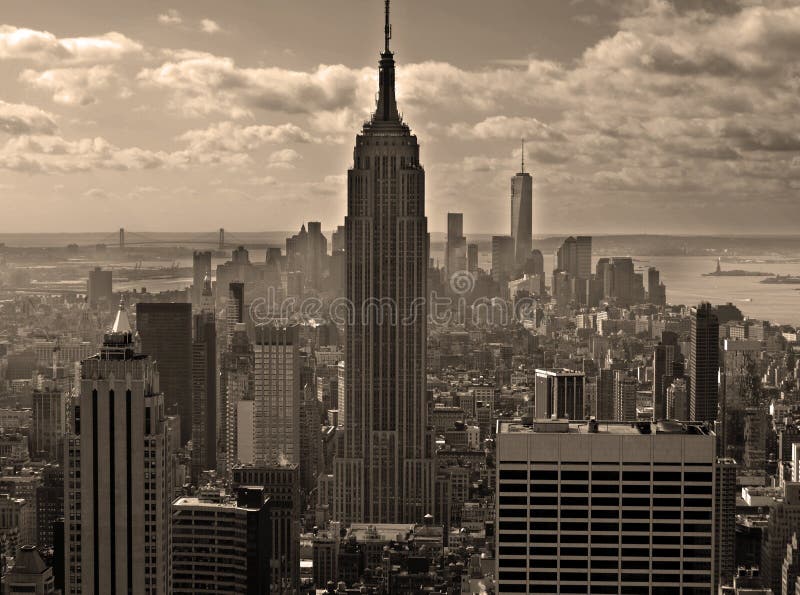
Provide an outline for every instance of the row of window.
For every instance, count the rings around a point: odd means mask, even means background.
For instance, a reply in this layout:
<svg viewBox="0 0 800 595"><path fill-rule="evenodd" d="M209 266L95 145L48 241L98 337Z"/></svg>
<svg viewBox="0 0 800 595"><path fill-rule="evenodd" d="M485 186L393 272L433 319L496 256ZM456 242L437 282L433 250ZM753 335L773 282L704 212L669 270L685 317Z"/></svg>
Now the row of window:
<svg viewBox="0 0 800 595"><path fill-rule="evenodd" d="M591 585L591 594L596 595L643 595L643 586L635 585L631 586L627 585L617 586L616 584L606 585ZM681 588L677 586L659 586L655 585L648 591L652 595L708 595L709 586L685 587ZM537 584L534 592L544 594L554 593L569 594L586 594L589 588L585 585L575 585ZM500 582L498 593L528 593L528 587L524 584ZM645 588L644 593L648 592Z"/></svg>
<svg viewBox="0 0 800 595"><path fill-rule="evenodd" d="M506 565L506 556L530 556L539 559L550 556L573 556L585 558L590 552L593 557L607 557L648 558L652 557L665 558L669 557L682 558L710 559L710 551L707 547L700 549L683 548L653 549L653 554L641 547L633 548L621 548L597 547L593 544L591 548L583 547L571 547L561 546L559 554L557 546L548 548L540 546L531 547L508 545L500 545L499 552L501 557L500 566ZM654 552L659 552L658 556Z"/></svg>
<svg viewBox="0 0 800 595"><path fill-rule="evenodd" d="M621 472L617 470L591 470L591 481L610 481L619 482L621 477L622 481L671 482L711 482L713 478L712 472L692 471L663 471L625 470ZM590 474L588 470L560 470L539 470L535 469L530 471L523 470L501 469L499 473L499 479L547 481L559 480L564 481L589 481Z"/></svg>
<svg viewBox="0 0 800 595"><path fill-rule="evenodd" d="M622 559L602 560L598 559L589 561L588 559L547 559L539 558L534 562L537 568L585 569L598 570L602 569L615 570L619 568L623 571L632 570L642 570L681 571L681 560L672 560ZM683 562L683 569L687 571L710 571L711 565L710 560L689 560ZM524 558L502 560L500 564L500 571L510 568L527 568L529 561Z"/></svg>
<svg viewBox="0 0 800 595"><path fill-rule="evenodd" d="M609 532L633 532L680 533L682 528L684 533L701 533L710 532L710 524L689 524L652 522L654 523L632 522L621 522L621 530L619 523L601 522L594 522L577 521L571 522L563 521L559 523L553 522L537 522L530 522L530 531L565 531L586 532L590 530L594 532L600 531ZM518 541L525 541L526 533L516 533L512 534L502 533L499 540ZM525 531L524 526L517 529Z"/></svg>

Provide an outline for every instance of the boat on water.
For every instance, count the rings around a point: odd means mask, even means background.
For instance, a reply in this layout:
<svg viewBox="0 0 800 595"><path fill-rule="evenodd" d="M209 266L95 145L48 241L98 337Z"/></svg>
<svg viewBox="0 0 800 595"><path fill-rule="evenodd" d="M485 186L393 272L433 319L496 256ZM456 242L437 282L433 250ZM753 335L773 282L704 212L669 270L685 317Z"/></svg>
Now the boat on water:
<svg viewBox="0 0 800 595"><path fill-rule="evenodd" d="M800 284L800 275L775 275L775 276L761 280L761 283L770 284Z"/></svg>

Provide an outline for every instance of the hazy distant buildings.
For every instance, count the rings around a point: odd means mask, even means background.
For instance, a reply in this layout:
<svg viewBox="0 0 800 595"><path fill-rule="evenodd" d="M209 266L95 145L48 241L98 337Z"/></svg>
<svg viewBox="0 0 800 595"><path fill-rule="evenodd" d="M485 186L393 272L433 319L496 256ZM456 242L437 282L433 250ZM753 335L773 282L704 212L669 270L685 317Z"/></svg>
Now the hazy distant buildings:
<svg viewBox="0 0 800 595"><path fill-rule="evenodd" d="M331 237L331 249L332 253L345 250L345 228L343 225L339 225L336 230L332 232Z"/></svg>
<svg viewBox="0 0 800 595"><path fill-rule="evenodd" d="M167 594L169 581L169 506L171 486L167 429L164 419L164 401L159 389L156 367L150 357L134 352L133 333L124 310L121 306L113 327L105 336L100 353L82 362L80 395L71 406L67 444L65 520L66 588L68 594L137 593L152 595Z"/></svg>
<svg viewBox="0 0 800 595"><path fill-rule="evenodd" d="M212 253L209 251L195 251L193 254L193 282L191 292L191 304L196 307L200 304L205 278L211 278L212 272Z"/></svg>
<svg viewBox="0 0 800 595"><path fill-rule="evenodd" d="M565 271L574 278L579 279L588 279L591 277L592 257L592 238L589 236L578 236L577 238L569 236L562 244L557 251L555 261L557 270Z"/></svg>
<svg viewBox="0 0 800 595"><path fill-rule="evenodd" d="M180 415L180 437L181 445L185 445L191 438L192 411L192 305L187 303L155 303L139 302L136 306L136 325L141 351L147 354L157 363L159 374L159 387L164 396L166 412L170 415Z"/></svg>
<svg viewBox="0 0 800 595"><path fill-rule="evenodd" d="M304 224L298 233L286 239L286 259L288 272L296 274L301 272L306 286L311 289L320 289L327 258L327 240L321 231L321 223L312 221L308 223L308 230Z"/></svg>
<svg viewBox="0 0 800 595"><path fill-rule="evenodd" d="M709 303L702 303L692 312L691 325L689 368L689 416L692 421L714 421L717 417L717 411L719 384L719 322L716 313Z"/></svg>
<svg viewBox="0 0 800 595"><path fill-rule="evenodd" d="M376 110L356 139L353 167L348 171L348 210L346 220L347 298L354 307L353 321L347 323L345 337L346 409L342 455L334 460L334 519L344 522L414 522L433 510L434 486L433 440L427 428L426 357L427 319L418 310L420 301L427 298L427 276L429 249L425 205L425 175L420 160L417 140L399 114L395 98L395 63L389 47L390 29L387 3L385 51L381 54ZM370 304L388 302L395 311L380 316Z"/></svg>
<svg viewBox="0 0 800 595"><path fill-rule="evenodd" d="M523 272L530 275L544 275L544 262L543 255L539 249L532 250L523 267Z"/></svg>
<svg viewBox="0 0 800 595"><path fill-rule="evenodd" d="M471 273L477 273L479 265L478 260L478 244L471 243L467 245L467 270Z"/></svg>
<svg viewBox="0 0 800 595"><path fill-rule="evenodd" d="M666 306L666 289L664 284L660 280L660 272L654 267L649 267L647 271L647 296L650 303L660 306Z"/></svg>
<svg viewBox="0 0 800 595"><path fill-rule="evenodd" d="M497 282L503 282L509 280L515 268L514 239L510 236L492 236L492 253L491 272L493 279Z"/></svg>
<svg viewBox="0 0 800 595"><path fill-rule="evenodd" d="M108 270L103 270L99 267L95 267L93 270L89 271L87 286L88 303L91 307L95 307L103 305L107 307L111 306L113 301L112 280L112 271Z"/></svg>
<svg viewBox="0 0 800 595"><path fill-rule="evenodd" d="M447 213L447 234L445 250L445 264L446 274L449 280L457 271L463 271L467 269L467 248L466 239L463 233L463 213Z"/></svg>

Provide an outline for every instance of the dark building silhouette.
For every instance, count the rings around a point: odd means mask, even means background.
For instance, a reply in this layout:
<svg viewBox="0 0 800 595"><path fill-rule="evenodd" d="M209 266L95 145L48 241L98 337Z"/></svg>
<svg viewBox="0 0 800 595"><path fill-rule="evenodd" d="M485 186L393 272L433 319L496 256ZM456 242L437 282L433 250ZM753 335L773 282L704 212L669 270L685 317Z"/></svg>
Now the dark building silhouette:
<svg viewBox="0 0 800 595"><path fill-rule="evenodd" d="M192 479L196 481L202 471L216 468L217 380L216 341L217 341L214 304L210 278L206 277L199 311L194 315L193 326L191 377L192 389L191 437L192 441Z"/></svg>
<svg viewBox="0 0 800 595"><path fill-rule="evenodd" d="M36 488L36 510L37 544L40 549L46 549L53 548L55 544L54 526L57 521L64 516L64 474L62 466L48 466L42 470L42 484Z"/></svg>
<svg viewBox="0 0 800 595"><path fill-rule="evenodd" d="M270 593L295 593L299 587L299 539L301 504L300 489L300 475L298 465L239 467L233 469L232 485L235 491L244 486L262 486L270 500L271 533L270 558Z"/></svg>
<svg viewBox="0 0 800 595"><path fill-rule="evenodd" d="M188 303L153 303L141 302L136 305L136 323L141 352L149 354L158 365L160 389L164 396L165 405L168 415L180 415L180 439L182 445L187 443L191 437L192 403L192 306Z"/></svg>
<svg viewBox="0 0 800 595"><path fill-rule="evenodd" d="M171 547L172 595L193 595L197 593L224 595L235 593L250 595L261 595L270 592L270 568L271 526L269 498L263 487L241 487L236 490L235 498L204 490L196 497L187 497L176 500L172 506L172 543Z"/></svg>
<svg viewBox="0 0 800 595"><path fill-rule="evenodd" d="M103 270L99 267L96 267L89 272L87 286L88 300L88 304L93 307L99 306L103 305L107 307L111 305L113 297L112 286L112 271L108 270Z"/></svg>
<svg viewBox="0 0 800 595"><path fill-rule="evenodd" d="M677 337L674 333L667 331L663 331L661 342L655 347L653 359L653 415L655 420L665 419L667 415L666 398L666 389L673 377L673 370L675 358L679 350L677 343Z"/></svg>
<svg viewBox="0 0 800 595"><path fill-rule="evenodd" d="M719 321L716 313L710 303L702 303L693 311L691 321L690 353L689 362L690 391L689 398L689 414L692 421L712 421L716 419L719 387Z"/></svg>

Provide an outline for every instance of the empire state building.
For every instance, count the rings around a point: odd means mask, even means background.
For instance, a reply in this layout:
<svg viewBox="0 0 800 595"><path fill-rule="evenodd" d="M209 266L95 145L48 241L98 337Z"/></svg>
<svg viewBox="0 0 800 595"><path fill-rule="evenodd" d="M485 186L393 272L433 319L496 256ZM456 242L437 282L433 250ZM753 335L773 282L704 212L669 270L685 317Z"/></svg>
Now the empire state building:
<svg viewBox="0 0 800 595"><path fill-rule="evenodd" d="M356 138L353 167L348 171L348 202L345 223L346 259L346 294L353 311L346 329L344 439L334 467L334 519L344 522L394 523L419 521L433 510L434 473L432 436L427 423L426 382L426 276L428 257L424 170L419 161L419 144L399 114L395 97L395 63L390 47L389 0L386 0L385 49L381 55L379 70L379 92L375 111Z"/></svg>

